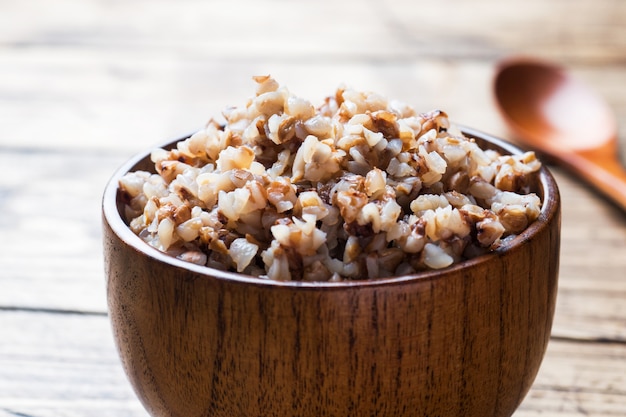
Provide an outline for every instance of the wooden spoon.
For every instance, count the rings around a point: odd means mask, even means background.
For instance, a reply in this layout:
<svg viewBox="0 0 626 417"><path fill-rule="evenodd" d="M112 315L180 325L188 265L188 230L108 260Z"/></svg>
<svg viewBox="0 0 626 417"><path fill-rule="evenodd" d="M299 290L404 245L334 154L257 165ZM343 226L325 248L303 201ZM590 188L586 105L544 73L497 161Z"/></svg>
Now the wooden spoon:
<svg viewBox="0 0 626 417"><path fill-rule="evenodd" d="M504 119L521 141L537 151L546 155L577 174L626 211L626 171L618 159L617 124L612 111L603 99L560 67L544 61L528 58L511 58L502 61L497 65L493 88L497 104Z"/></svg>

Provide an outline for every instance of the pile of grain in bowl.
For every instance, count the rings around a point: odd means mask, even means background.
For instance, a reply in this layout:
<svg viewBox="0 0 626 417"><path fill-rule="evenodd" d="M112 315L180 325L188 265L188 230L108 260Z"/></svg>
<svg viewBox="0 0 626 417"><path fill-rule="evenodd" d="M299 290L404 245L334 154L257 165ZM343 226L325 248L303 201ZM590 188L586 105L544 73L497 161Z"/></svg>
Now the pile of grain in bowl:
<svg viewBox="0 0 626 417"><path fill-rule="evenodd" d="M256 95L243 106L225 109L222 122L212 119L205 127L169 150L159 149L151 153L156 173L141 171L127 173L118 184L127 204L125 215L133 231L147 243L183 260L218 269L277 280L330 281L366 279L405 275L428 269L440 269L487 252L524 230L540 214L541 200L530 191L541 165L532 152L511 156L484 149L451 125L444 111L418 113L408 106L375 94L341 87L318 107L288 91L269 76L255 76Z"/></svg>

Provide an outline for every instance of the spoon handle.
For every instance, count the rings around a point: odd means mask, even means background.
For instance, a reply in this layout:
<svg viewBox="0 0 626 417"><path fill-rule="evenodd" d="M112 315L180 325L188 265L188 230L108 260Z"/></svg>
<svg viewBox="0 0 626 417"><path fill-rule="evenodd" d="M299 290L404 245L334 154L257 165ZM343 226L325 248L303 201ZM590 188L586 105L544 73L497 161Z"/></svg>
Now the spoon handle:
<svg viewBox="0 0 626 417"><path fill-rule="evenodd" d="M626 212L626 170L615 158L606 158L601 161L596 158L588 158L583 155L573 153L562 158L568 166L589 183L594 186L606 197L611 200Z"/></svg>

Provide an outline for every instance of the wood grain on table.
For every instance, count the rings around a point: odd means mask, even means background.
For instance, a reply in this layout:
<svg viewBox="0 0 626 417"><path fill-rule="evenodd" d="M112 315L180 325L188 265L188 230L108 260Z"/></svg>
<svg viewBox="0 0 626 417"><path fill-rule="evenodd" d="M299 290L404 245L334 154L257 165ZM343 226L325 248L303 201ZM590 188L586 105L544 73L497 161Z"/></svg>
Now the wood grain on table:
<svg viewBox="0 0 626 417"><path fill-rule="evenodd" d="M252 75L269 73L292 91L318 102L342 83L406 101L419 110L444 109L454 121L515 141L497 114L490 90L495 61L508 55L525 54L557 61L599 91L613 108L620 123L621 156L626 155L626 3L622 0L441 0L437 2L397 0L229 1L0 0L0 283L0 416L147 416L124 376L112 341L106 309L101 248L100 200L103 188L113 171L134 153L167 139L190 133L226 106L241 103L253 93ZM536 383L514 416L626 416L626 215L559 167L553 167L563 198L562 251L559 297L551 342Z"/></svg>

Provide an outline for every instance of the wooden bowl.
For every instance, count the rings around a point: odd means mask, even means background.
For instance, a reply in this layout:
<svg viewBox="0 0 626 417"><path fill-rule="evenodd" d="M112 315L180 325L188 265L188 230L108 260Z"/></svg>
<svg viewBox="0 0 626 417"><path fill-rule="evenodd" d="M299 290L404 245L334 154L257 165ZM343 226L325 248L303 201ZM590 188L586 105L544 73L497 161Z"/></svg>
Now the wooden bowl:
<svg viewBox="0 0 626 417"><path fill-rule="evenodd" d="M120 177L130 170L149 169L148 151L127 162L112 178L103 196L104 251L108 304L115 341L125 370L138 397L152 416L207 416L317 416L418 416L509 417L532 385L549 340L557 290L560 238L560 199L556 183L546 168L542 169L536 191L544 201L541 216L506 248L441 270L382 280L325 283L275 282L189 264L159 252L136 237L121 217L117 183ZM519 149L497 139L466 128L464 133L477 139L483 145L508 153L519 153Z"/></svg>

